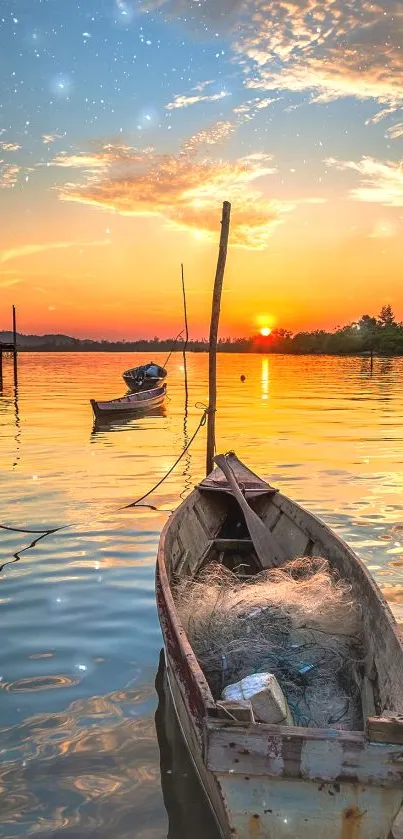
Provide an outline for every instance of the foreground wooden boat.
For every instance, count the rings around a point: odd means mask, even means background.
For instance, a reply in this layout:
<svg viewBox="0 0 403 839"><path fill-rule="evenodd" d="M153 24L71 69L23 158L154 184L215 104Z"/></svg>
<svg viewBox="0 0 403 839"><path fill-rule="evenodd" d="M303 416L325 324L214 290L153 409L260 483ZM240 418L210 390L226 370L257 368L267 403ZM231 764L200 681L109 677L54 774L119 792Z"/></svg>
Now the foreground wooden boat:
<svg viewBox="0 0 403 839"><path fill-rule="evenodd" d="M93 411L96 418L112 417L123 416L139 412L143 413L162 405L166 394L166 383L159 387L128 394L120 398L102 402L90 400Z"/></svg>
<svg viewBox="0 0 403 839"><path fill-rule="evenodd" d="M244 839L387 839L403 799L403 651L394 619L373 578L355 553L320 520L267 484L232 455L226 458L249 504L258 515L278 547L277 553L289 559L299 556L324 556L341 576L350 582L356 599L361 605L366 658L361 687L364 731L346 731L261 724L243 719L234 702L230 717L214 699L181 624L171 592L177 578L194 574L219 555L225 566L238 554L252 575L259 567L243 514L222 471L217 468L189 495L168 521L160 538L156 576L157 605L165 644L167 673L178 718L191 755L224 838Z"/></svg>
<svg viewBox="0 0 403 839"><path fill-rule="evenodd" d="M167 376L167 372L165 368L151 361L150 363L126 370L122 375L125 382L130 391L136 392L140 390L149 389L160 385Z"/></svg>

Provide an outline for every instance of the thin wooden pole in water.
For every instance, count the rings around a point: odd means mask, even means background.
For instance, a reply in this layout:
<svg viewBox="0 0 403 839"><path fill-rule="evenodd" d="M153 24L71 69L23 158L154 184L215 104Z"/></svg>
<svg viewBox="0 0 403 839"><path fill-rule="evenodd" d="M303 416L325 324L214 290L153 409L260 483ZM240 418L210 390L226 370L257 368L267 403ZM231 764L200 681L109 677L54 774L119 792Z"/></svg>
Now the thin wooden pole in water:
<svg viewBox="0 0 403 839"><path fill-rule="evenodd" d="M18 383L17 360L17 340L16 317L16 309L14 304L12 308L13 322L13 358L14 380L14 384L16 388Z"/></svg>
<svg viewBox="0 0 403 839"><path fill-rule="evenodd" d="M186 352L188 343L189 335L188 327L187 310L186 295L185 288L184 271L184 267L181 263L181 274L182 286L183 300L184 312L185 334L185 339L183 349L184 376L185 384L185 413L187 413L188 397L187 368Z"/></svg>
<svg viewBox="0 0 403 839"><path fill-rule="evenodd" d="M207 421L207 441L206 472L207 476L212 471L215 445L215 420L217 389L216 376L216 363L217 341L222 288L226 261L229 232L230 222L231 204L225 200L222 208L221 231L218 257L213 294L209 343L209 401Z"/></svg>

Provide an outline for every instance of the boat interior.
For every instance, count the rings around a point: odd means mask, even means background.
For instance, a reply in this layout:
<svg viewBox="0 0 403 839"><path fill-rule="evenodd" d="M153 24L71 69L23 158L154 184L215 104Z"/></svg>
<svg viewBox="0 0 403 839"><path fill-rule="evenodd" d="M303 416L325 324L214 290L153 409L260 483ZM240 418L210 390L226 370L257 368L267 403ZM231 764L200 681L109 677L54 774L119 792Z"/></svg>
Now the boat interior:
<svg viewBox="0 0 403 839"><path fill-rule="evenodd" d="M394 619L378 588L364 565L348 546L320 520L290 500L246 468L231 454L229 461L244 495L282 551L286 561L299 557L324 557L337 576L351 584L352 593L359 604L362 618L362 634L365 658L360 673L363 723L369 718L403 713L403 653ZM231 492L221 471L217 469L200 484L183 503L171 520L164 553L167 576L172 592L183 577L195 578L212 562L218 563L236 574L239 579L248 579L262 571L262 564L255 551L242 510Z"/></svg>

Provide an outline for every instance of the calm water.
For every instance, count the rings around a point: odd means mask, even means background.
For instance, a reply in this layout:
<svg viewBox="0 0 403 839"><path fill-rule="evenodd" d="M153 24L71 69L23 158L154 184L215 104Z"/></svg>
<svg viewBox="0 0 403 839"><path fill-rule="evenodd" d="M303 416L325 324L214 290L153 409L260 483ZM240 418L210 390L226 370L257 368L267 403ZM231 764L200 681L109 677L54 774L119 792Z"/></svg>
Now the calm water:
<svg viewBox="0 0 403 839"><path fill-rule="evenodd" d="M89 398L110 398L124 393L121 371L145 358L120 354L20 354L18 399L13 392L11 365L7 366L0 401L0 521L15 527L39 528L70 524L71 528L48 537L16 558L34 536L0 530L0 619L1 623L0 672L0 834L5 837L102 837L148 839L214 839L212 825L201 798L194 794L192 770L186 764L176 732L162 697L155 717L158 699L155 687L161 641L154 600L154 562L160 529L179 500L203 474L205 430L171 476L148 501L157 508L118 509L144 493L165 474L197 425L201 412L196 403L206 401L207 356L189 355L189 403L186 417L181 354L173 355L169 369L169 399L162 415L127 421L108 428L94 428ZM376 360L372 376L367 359L219 356L218 449L233 449L253 468L321 516L359 552L383 589L398 619L403 621L403 360ZM159 742L163 787L161 791Z"/></svg>

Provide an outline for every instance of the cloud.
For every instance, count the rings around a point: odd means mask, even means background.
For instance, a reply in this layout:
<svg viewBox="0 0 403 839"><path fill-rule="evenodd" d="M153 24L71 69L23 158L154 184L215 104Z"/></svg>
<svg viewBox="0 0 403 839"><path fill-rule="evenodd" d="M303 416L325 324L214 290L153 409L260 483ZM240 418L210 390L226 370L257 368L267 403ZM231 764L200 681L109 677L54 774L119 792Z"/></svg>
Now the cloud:
<svg viewBox="0 0 403 839"><path fill-rule="evenodd" d="M51 250L72 248L95 247L102 246L110 244L110 240L102 240L98 241L87 242L73 241L51 242L24 245L17 248L5 250L0 254L0 263L5 263L15 259L33 255Z"/></svg>
<svg viewBox="0 0 403 839"><path fill-rule="evenodd" d="M237 118L238 124L251 120L257 115L259 110L264 109L275 102L279 101L280 97L265 97L257 96L247 100L233 109L233 113Z"/></svg>
<svg viewBox="0 0 403 839"><path fill-rule="evenodd" d="M21 150L21 146L19 144L10 142L0 142L0 148L2 151L11 152L16 152L20 150Z"/></svg>
<svg viewBox="0 0 403 839"><path fill-rule="evenodd" d="M210 94L184 95L176 95L173 100L165 106L167 110L171 110L184 108L203 102L212 102L220 100L230 95L227 91L223 90L218 93Z"/></svg>
<svg viewBox="0 0 403 839"><path fill-rule="evenodd" d="M64 168L80 168L93 171L105 169L110 164L119 162L132 161L134 152L133 148L124 144L106 144L101 147L103 148L95 153L82 154L68 154L66 151L61 153L45 164L48 168L49 165Z"/></svg>
<svg viewBox="0 0 403 839"><path fill-rule="evenodd" d="M275 225L281 221L284 213L293 208L291 202L267 201L255 186L256 181L275 172L270 156L263 154L250 155L232 162L203 157L203 145L224 136L230 130L228 124L218 124L207 132L201 132L190 140L177 154L160 154L152 149L124 151L117 145L115 154L111 146L100 148L98 152L70 157L69 164L83 171L84 181L77 183L67 183L59 189L60 199L87 204L126 215L141 216L160 216L169 226L190 232L199 238L216 240L219 211L223 199L228 198L232 204L231 243L248 249L264 249ZM59 165L57 157L54 165Z"/></svg>
<svg viewBox="0 0 403 839"><path fill-rule="evenodd" d="M16 285L21 283L23 281L19 278L4 278L4 279L0 277L0 288L5 288L12 287Z"/></svg>
<svg viewBox="0 0 403 839"><path fill-rule="evenodd" d="M54 134L46 134L42 135L42 140L44 144L48 145L58 140L59 139L63 139L66 133L62 134L52 133Z"/></svg>
<svg viewBox="0 0 403 839"><path fill-rule="evenodd" d="M8 189L14 187L18 181L18 177L20 172L20 167L14 164L5 163L4 161L0 160L0 189Z"/></svg>
<svg viewBox="0 0 403 839"><path fill-rule="evenodd" d="M403 164L390 161L379 161L370 157L364 157L359 162L349 161L340 161L330 157L324 162L342 171L353 170L361 176L360 186L350 191L350 195L353 199L364 202L376 203L392 207L403 207Z"/></svg>
<svg viewBox="0 0 403 839"><path fill-rule="evenodd" d="M187 151L199 150L201 146L209 146L223 143L236 129L236 124L230 121L219 121L209 128L199 131L183 144L183 149Z"/></svg>
<svg viewBox="0 0 403 839"><path fill-rule="evenodd" d="M343 97L352 97L362 100L371 99L394 110L403 106L403 8L401 0L283 0L207 0L189 5L185 0L141 0L140 9L158 8L167 16L181 17L182 22L213 34L218 25L230 39L237 63L243 65L246 87L270 91L286 91L309 94L315 102L325 103Z"/></svg>
<svg viewBox="0 0 403 839"><path fill-rule="evenodd" d="M403 11L400 3L392 0L378 0L377 4L366 0L299 0L263 0L252 4L256 11L251 21L246 23L237 41L236 49L250 61L247 83L249 87L286 90L296 92L310 91L315 102L327 102L346 96L361 99L373 99L394 109L403 106L403 56L401 50L403 34Z"/></svg>
<svg viewBox="0 0 403 839"><path fill-rule="evenodd" d="M389 127L386 131L386 136L391 139L395 139L399 138L403 136L403 123L399 123Z"/></svg>

